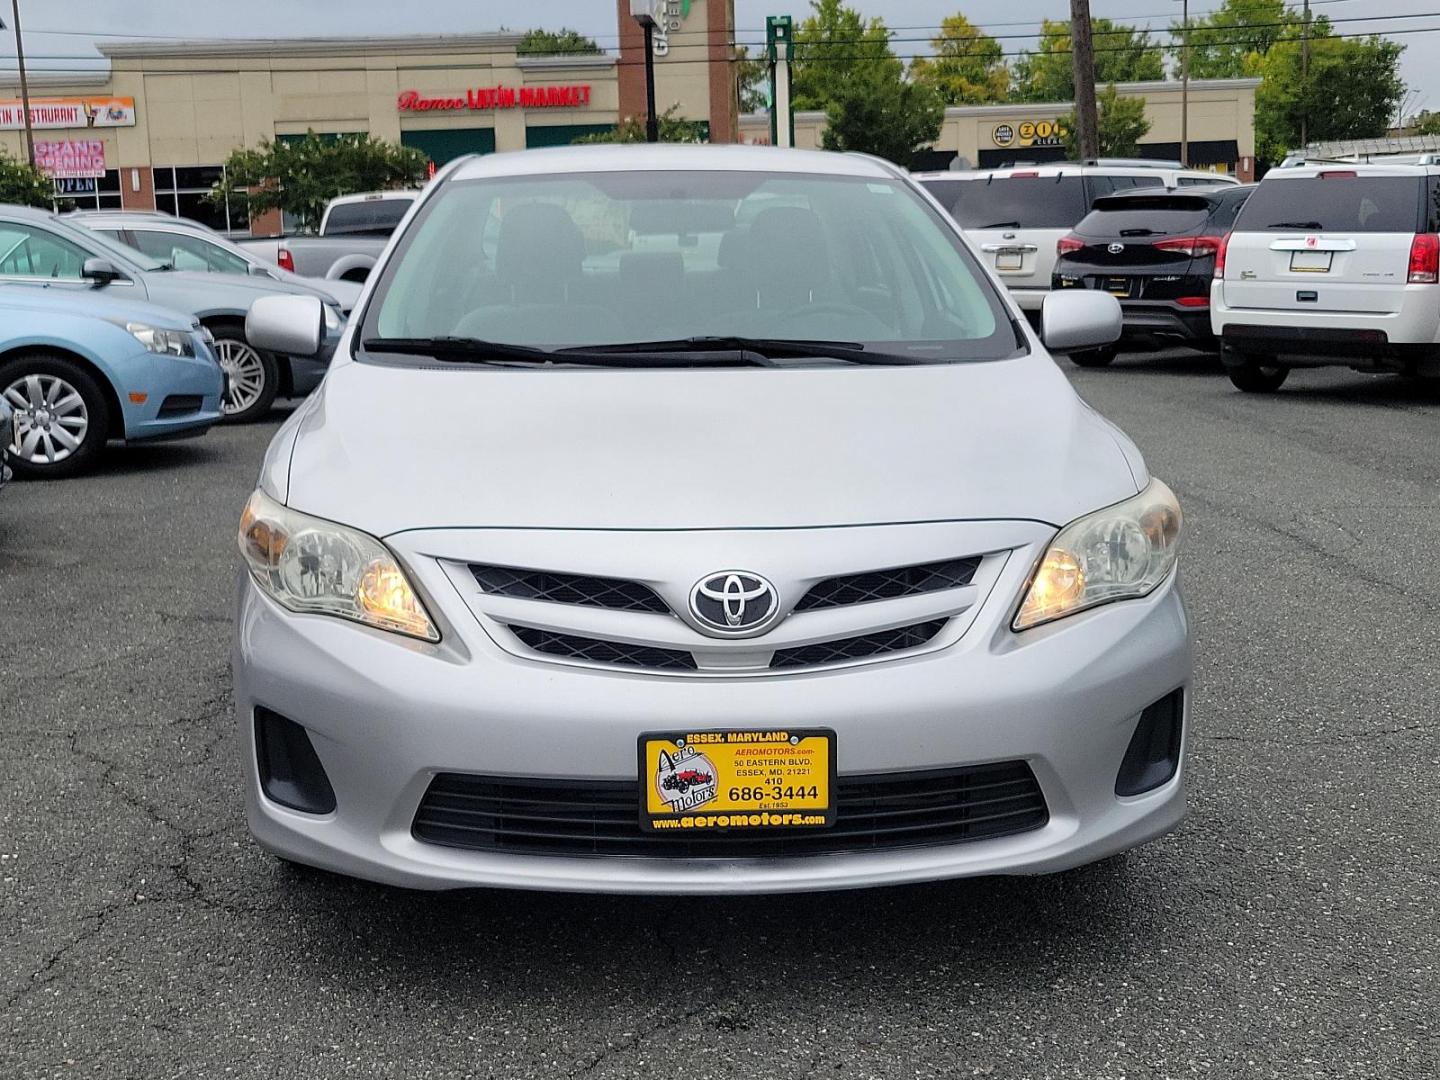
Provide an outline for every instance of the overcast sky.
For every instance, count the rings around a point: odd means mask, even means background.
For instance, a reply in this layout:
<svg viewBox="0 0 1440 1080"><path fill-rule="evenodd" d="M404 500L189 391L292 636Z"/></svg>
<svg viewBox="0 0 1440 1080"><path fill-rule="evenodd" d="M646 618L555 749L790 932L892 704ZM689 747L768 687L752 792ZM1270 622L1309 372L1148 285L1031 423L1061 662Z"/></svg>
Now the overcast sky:
<svg viewBox="0 0 1440 1080"><path fill-rule="evenodd" d="M574 27L612 48L617 44L614 0L544 0L526 5L496 0L428 0L422 5L383 0L187 0L20 0L29 64L36 72L76 63L72 58L92 53L89 41L111 35L134 37L249 37L479 32L506 26L512 29ZM1401 70L1411 89L1405 111L1440 105L1440 18L1374 18L1438 10L1431 0L1312 0L1315 12L1330 15L1340 33L1385 32L1406 46ZM921 37L956 9L997 35L1023 35L1036 30L1041 18L1068 18L1068 3L1056 0L851 0L864 14L882 16L900 38ZM1164 30L1180 14L1181 0L1092 0L1092 14ZM765 15L789 13L800 19L809 8L804 0L736 0L738 40L762 40ZM922 42L896 41L894 50L902 55L925 50ZM1214 9L1221 0L1191 0L1192 16ZM1005 37L1006 52L1021 50L1033 42L1020 36ZM0 33L0 57L14 57L13 38ZM9 3L0 5L0 20L10 23ZM1424 26L1437 28L1435 33L1404 33Z"/></svg>

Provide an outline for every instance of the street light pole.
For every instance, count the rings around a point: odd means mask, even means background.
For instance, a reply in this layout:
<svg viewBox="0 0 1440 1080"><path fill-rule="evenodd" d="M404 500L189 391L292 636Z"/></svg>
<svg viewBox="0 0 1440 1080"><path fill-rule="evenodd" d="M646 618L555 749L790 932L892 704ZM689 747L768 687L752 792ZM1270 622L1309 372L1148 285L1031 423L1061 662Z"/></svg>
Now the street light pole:
<svg viewBox="0 0 1440 1080"><path fill-rule="evenodd" d="M1309 146L1308 131L1308 115L1309 93L1308 78L1310 54L1310 27L1311 21L1310 0L1304 0L1303 9L1303 22L1301 52L1301 63L1302 107L1300 123L1301 145L1302 150Z"/></svg>
<svg viewBox="0 0 1440 1080"><path fill-rule="evenodd" d="M1182 0L1182 115L1180 153L1181 164L1189 168L1188 107L1188 94L1190 71L1190 53L1188 7L1188 0Z"/></svg>
<svg viewBox="0 0 1440 1080"><path fill-rule="evenodd" d="M12 4L18 75L21 97L21 106L24 119L25 142L28 162L33 167L35 163L34 137L30 110L27 73L24 58L18 0L12 0ZM3 21L0 21L0 29L3 29Z"/></svg>
<svg viewBox="0 0 1440 1080"><path fill-rule="evenodd" d="M1070 0L1073 76L1075 92L1074 99L1078 130L1077 139L1081 160L1091 160L1099 157L1099 146L1093 47L1089 0Z"/></svg>
<svg viewBox="0 0 1440 1080"><path fill-rule="evenodd" d="M656 10L659 5L655 0L631 0L630 6L632 15L643 29L644 42L647 109L646 126L646 142L657 143L659 139L659 123L656 109L655 96L654 54L653 35L656 24Z"/></svg>

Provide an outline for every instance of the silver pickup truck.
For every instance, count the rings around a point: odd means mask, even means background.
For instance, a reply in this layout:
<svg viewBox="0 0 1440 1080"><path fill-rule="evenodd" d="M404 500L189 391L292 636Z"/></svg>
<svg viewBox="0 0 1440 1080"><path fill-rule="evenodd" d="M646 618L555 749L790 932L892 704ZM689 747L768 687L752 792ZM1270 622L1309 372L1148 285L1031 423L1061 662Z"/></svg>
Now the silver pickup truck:
<svg viewBox="0 0 1440 1080"><path fill-rule="evenodd" d="M242 245L284 269L303 276L359 282L364 281L392 233L419 193L415 191L398 190L337 197L328 204L322 217L318 235L245 240Z"/></svg>

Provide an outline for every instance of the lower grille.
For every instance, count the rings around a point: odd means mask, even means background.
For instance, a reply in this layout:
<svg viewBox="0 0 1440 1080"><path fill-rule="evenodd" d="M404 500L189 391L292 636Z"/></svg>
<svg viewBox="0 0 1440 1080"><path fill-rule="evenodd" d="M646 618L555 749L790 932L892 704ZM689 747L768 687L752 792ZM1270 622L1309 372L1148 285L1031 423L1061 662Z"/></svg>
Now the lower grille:
<svg viewBox="0 0 1440 1080"><path fill-rule="evenodd" d="M204 401L200 395L178 395L172 394L164 398L157 412L157 418L164 419L187 415L199 411Z"/></svg>
<svg viewBox="0 0 1440 1080"><path fill-rule="evenodd" d="M511 625L509 629L528 648L542 654L620 666L661 670L695 670L697 666L692 654L686 651L634 645Z"/></svg>
<svg viewBox="0 0 1440 1080"><path fill-rule="evenodd" d="M647 586L635 581L475 564L468 567L482 590L490 594L564 604L596 607L625 611L640 611L669 614L669 607Z"/></svg>
<svg viewBox="0 0 1440 1080"><path fill-rule="evenodd" d="M936 636L947 620L940 619L913 625L855 637L778 650L773 655L770 666L774 669L820 666L867 658L923 646Z"/></svg>
<svg viewBox="0 0 1440 1080"><path fill-rule="evenodd" d="M1033 830L1048 823L1048 808L1029 764L1019 761L960 768L839 777L836 784L837 823L829 829L733 834L686 831L685 838L644 832L639 825L639 783L632 781L524 779L441 773L432 780L414 820L411 831L419 841L456 848L540 855L635 856L666 858L740 858L765 856L851 853L982 840Z"/></svg>

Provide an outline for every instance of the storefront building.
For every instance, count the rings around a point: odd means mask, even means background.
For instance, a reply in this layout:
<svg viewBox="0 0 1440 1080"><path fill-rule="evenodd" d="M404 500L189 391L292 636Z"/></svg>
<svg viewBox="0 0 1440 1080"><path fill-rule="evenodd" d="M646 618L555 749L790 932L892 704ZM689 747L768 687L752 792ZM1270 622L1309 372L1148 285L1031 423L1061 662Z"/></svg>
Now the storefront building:
<svg viewBox="0 0 1440 1080"><path fill-rule="evenodd" d="M946 169L958 157L963 165L982 168L1065 159L1063 124L1074 106L1070 102L965 106L948 108L934 149L921 157L919 168ZM1254 178L1254 96L1260 79L1199 79L1190 81L1188 112L1189 161L1196 167L1234 174L1245 180ZM1144 98L1150 129L1139 144L1141 157L1179 160L1182 123L1182 94L1179 82L1158 81L1120 84L1117 88L1123 96ZM795 115L796 146L818 147L826 124L823 112L805 112ZM740 118L741 141L766 144L770 139L768 114L753 114Z"/></svg>

